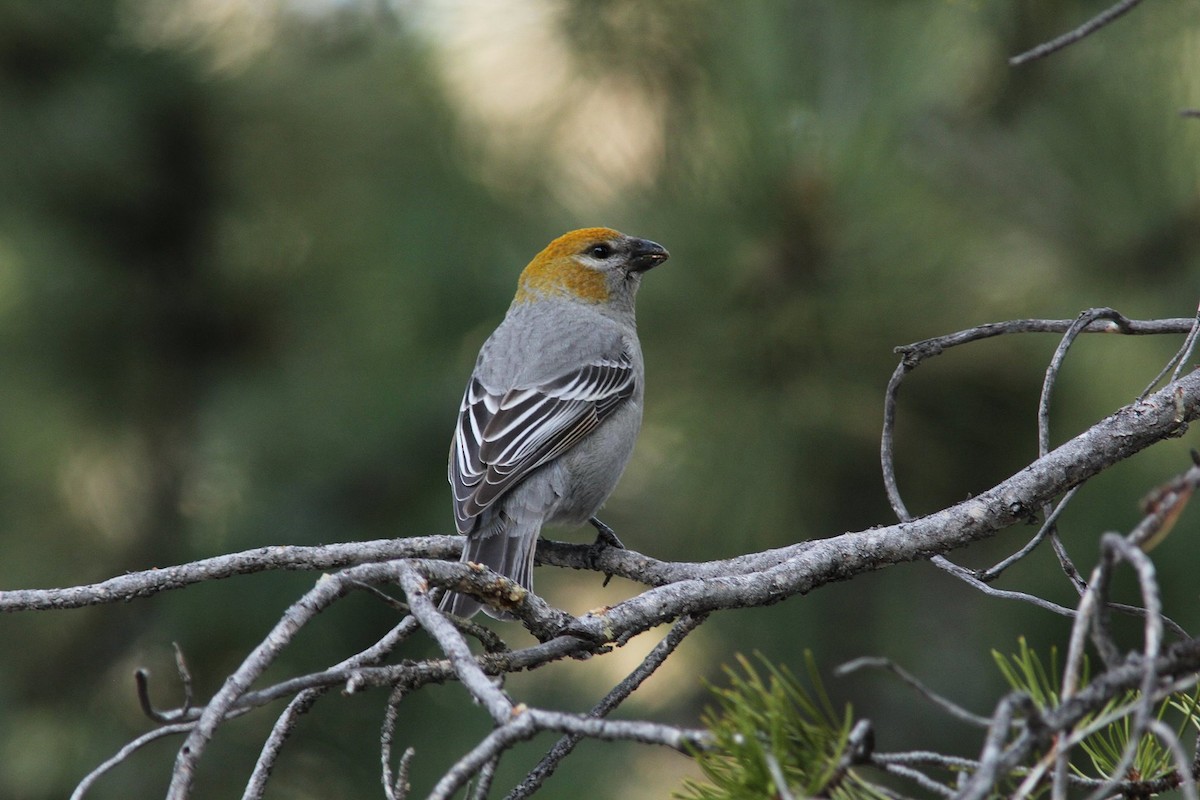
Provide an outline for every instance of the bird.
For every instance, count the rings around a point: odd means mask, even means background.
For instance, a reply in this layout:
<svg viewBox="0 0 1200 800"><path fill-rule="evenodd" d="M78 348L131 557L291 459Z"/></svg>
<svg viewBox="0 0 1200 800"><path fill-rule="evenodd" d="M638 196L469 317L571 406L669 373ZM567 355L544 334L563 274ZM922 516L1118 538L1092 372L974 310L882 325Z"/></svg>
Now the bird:
<svg viewBox="0 0 1200 800"><path fill-rule="evenodd" d="M610 529L594 516L613 491L632 454L641 423L644 392L644 363L635 321L635 298L644 274L670 257L661 244L601 226L570 231L553 240L530 261L520 275L515 296L502 322L482 346L462 398L450 450L448 473L457 532L467 536L460 560L484 565L532 592L536 542L544 524L580 525L590 521L599 531L597 542L621 546ZM442 610L468 619L481 609L498 620L513 617L458 592L448 592L439 604Z"/></svg>

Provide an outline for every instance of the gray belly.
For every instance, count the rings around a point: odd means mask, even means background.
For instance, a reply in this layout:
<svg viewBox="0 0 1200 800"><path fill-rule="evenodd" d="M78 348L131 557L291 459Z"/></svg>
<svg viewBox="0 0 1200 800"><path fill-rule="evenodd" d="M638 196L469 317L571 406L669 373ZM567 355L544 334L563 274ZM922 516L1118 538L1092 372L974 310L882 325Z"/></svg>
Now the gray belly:
<svg viewBox="0 0 1200 800"><path fill-rule="evenodd" d="M641 421L641 404L630 403L605 421L597 431L566 454L552 468L551 483L556 499L553 510L547 518L549 522L568 524L581 524L596 513L615 488L631 456Z"/></svg>

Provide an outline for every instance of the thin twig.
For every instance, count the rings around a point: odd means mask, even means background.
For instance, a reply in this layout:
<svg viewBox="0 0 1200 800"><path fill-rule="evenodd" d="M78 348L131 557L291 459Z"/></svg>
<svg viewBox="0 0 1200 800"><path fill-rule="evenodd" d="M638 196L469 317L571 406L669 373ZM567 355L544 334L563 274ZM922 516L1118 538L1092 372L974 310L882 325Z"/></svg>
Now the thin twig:
<svg viewBox="0 0 1200 800"><path fill-rule="evenodd" d="M405 766L405 759L412 759L412 747L406 748L403 754L396 774L392 770L392 756L396 726L399 716L399 703L407 695L407 687L397 684L388 698L380 736L380 751L382 775L381 780L385 793L386 800L398 800L403 792L401 771Z"/></svg>
<svg viewBox="0 0 1200 800"><path fill-rule="evenodd" d="M1078 594L1082 595L1087 589L1087 583L1070 557L1055 528L1051 528L1049 538L1055 555L1059 562L1060 567Z"/></svg>
<svg viewBox="0 0 1200 800"><path fill-rule="evenodd" d="M884 397L884 421L881 439L881 461L885 488L889 501L898 519L905 522L913 519L900 496L895 473L894 454L894 436L898 390L905 376L923 362L954 347L997 336L1025 333L1066 333L1076 325L1077 320L1022 319L985 324L894 348L901 358L889 381ZM1193 327L1193 319L1131 320L1114 311L1111 316L1091 321L1080 330L1084 333L1119 333L1129 335L1150 335L1168 333L1188 333Z"/></svg>
<svg viewBox="0 0 1200 800"><path fill-rule="evenodd" d="M1026 717L1037 713L1037 708L1026 694L1016 692L1001 699L992 718L979 760L979 767L956 796L958 800L982 800L991 794L999 777L1005 773L1007 765L1004 756L1012 750L1005 747L1012 724L1019 713Z"/></svg>
<svg viewBox="0 0 1200 800"><path fill-rule="evenodd" d="M1184 366L1190 358L1200 335L1200 305L1198 305L1197 312L1193 325L1181 347L1149 385L1144 389L1138 398L1143 398L1151 392L1161 382L1168 372L1174 369L1171 380L1177 380L1182 373Z"/></svg>
<svg viewBox="0 0 1200 800"><path fill-rule="evenodd" d="M920 359L911 359L905 354L893 372L885 392L884 421L881 437L881 460L885 490L896 517L903 522L913 520L912 516L901 498L895 473L894 448L894 433L897 404L896 400L901 382L905 376L920 363Z"/></svg>
<svg viewBox="0 0 1200 800"><path fill-rule="evenodd" d="M834 674L841 677L866 668L883 669L890 672L929 701L939 706L953 717L976 727L987 728L991 723L991 719L980 716L966 710L927 687L917 678L890 659L881 657L861 657L841 665L834 670Z"/></svg>
<svg viewBox="0 0 1200 800"><path fill-rule="evenodd" d="M930 559L931 563L963 581L988 596L1005 599L1012 599L1029 603L1043 609L1062 616L1072 617L1076 614L1074 610L1033 595L1018 591L997 589L983 582L973 571L952 562L944 556L936 556Z"/></svg>
<svg viewBox="0 0 1200 800"><path fill-rule="evenodd" d="M1112 551L1114 564L1117 558L1123 559L1133 567L1137 576L1143 604L1147 611L1144 627L1142 656L1143 670L1138 701L1135 705L1129 741L1118 764L1112 771L1112 779L1117 782L1126 774L1136 755L1138 743L1146 730L1148 721L1153 718L1153 692L1158 676L1155 666L1162 644L1161 605L1153 563L1142 551L1117 534L1108 534L1101 539L1102 548ZM1089 800L1101 800L1110 789L1101 786L1090 795ZM1069 700L1068 685L1064 679L1063 701ZM1077 624L1086 617L1081 610ZM1099 625L1092 625L1093 632L1099 629ZM1072 631L1072 643L1075 637Z"/></svg>
<svg viewBox="0 0 1200 800"><path fill-rule="evenodd" d="M705 748L711 744L711 736L706 730L688 729L653 722L598 719L594 717L518 706L508 721L498 727L455 764L445 773L428 796L429 800L446 800L456 794L484 764L519 742L525 741L543 731L580 734L586 737L610 741L630 741L666 746L681 752Z"/></svg>
<svg viewBox="0 0 1200 800"><path fill-rule="evenodd" d="M1037 418L1038 455L1043 458L1050 450L1049 414L1050 402L1059 371L1072 344L1081 332L1097 322L1106 321L1119 325L1126 319L1112 308L1093 308L1082 311L1064 334L1057 347L1045 372L1042 390L1039 399ZM1053 548L1066 575L1080 589L1078 574L1069 558L1057 534L1056 524L1052 520L1054 515L1053 510L1048 503L1043 505L1042 512L1048 522L1044 527L1053 544Z"/></svg>
<svg viewBox="0 0 1200 800"><path fill-rule="evenodd" d="M1009 59L1010 66L1019 66L1031 61L1045 57L1079 41L1116 20L1139 4L1142 0L1121 0L1121 1L1073 30Z"/></svg>
<svg viewBox="0 0 1200 800"><path fill-rule="evenodd" d="M1028 333L1066 333L1075 323L1076 319L1018 319L983 324L958 331L896 347L895 352L913 357L918 363L938 355L951 348L998 336ZM1171 318L1152 320L1135 320L1119 315L1109 320L1097 320L1084 329L1084 333L1117 333L1128 335L1186 334L1191 330L1193 318Z"/></svg>
<svg viewBox="0 0 1200 800"><path fill-rule="evenodd" d="M952 798L956 794L953 788L933 779L916 769L899 763L884 763L879 766L887 773L912 781L928 791L942 797Z"/></svg>
<svg viewBox="0 0 1200 800"><path fill-rule="evenodd" d="M662 640L650 651L637 668L616 686L589 711L589 716L600 718L606 716L637 689L675 650L685 637L706 619L706 615L687 615L676 622ZM560 739L554 746L514 789L507 795L506 800L522 800L533 794L555 770L560 762L570 754L584 736L577 734L568 734Z"/></svg>
<svg viewBox="0 0 1200 800"><path fill-rule="evenodd" d="M876 753L872 755L871 762L879 765L891 764L934 766L953 771L975 770L979 765L976 760L962 757L947 755L930 751L909 751L893 753Z"/></svg>
<svg viewBox="0 0 1200 800"><path fill-rule="evenodd" d="M454 626L434 605L428 595L429 587L427 582L408 561L400 561L395 563L400 585L406 594L413 613L422 626L437 642L441 650L449 658L457 676L475 700L485 708L496 724L504 724L514 713L514 704L484 672L472 654L463 636Z"/></svg>
<svg viewBox="0 0 1200 800"><path fill-rule="evenodd" d="M295 696L276 720L266 741L261 749L250 778L243 792L242 800L261 800L279 754L298 723L300 717L307 713L324 693L325 689L308 689Z"/></svg>
<svg viewBox="0 0 1200 800"><path fill-rule="evenodd" d="M492 784L499 761L499 756L485 763L478 773L478 780L470 795L471 800L486 800Z"/></svg>
<svg viewBox="0 0 1200 800"><path fill-rule="evenodd" d="M1057 521L1070 501L1074 498L1080 487L1075 485L1058 502L1046 517L1035 536L1021 549L990 568L976 573L978 580L984 583L992 582L1011 566L1024 558L1036 548L1055 527Z"/></svg>
<svg viewBox="0 0 1200 800"><path fill-rule="evenodd" d="M1046 455L1049 451L1049 408L1052 391L1063 362L1072 344L1081 332L1097 321L1106 320L1119 325L1125 318L1112 308L1092 308L1082 312L1064 334L1052 357L1045 373L1038 409L1038 457Z"/></svg>
<svg viewBox="0 0 1200 800"><path fill-rule="evenodd" d="M113 768L122 763L138 750L148 744L164 737L189 732L195 723L176 723L160 727L146 733L123 746L118 752L95 768L80 781L70 796L70 800L82 800L95 782Z"/></svg>
<svg viewBox="0 0 1200 800"><path fill-rule="evenodd" d="M406 800L411 790L410 777L411 763L415 755L415 749L410 747L405 750L400 759L394 784L394 796L395 800Z"/></svg>
<svg viewBox="0 0 1200 800"><path fill-rule="evenodd" d="M177 754L167 795L168 800L184 800L189 796L197 765L217 727L224 721L238 699L291 641L298 631L314 617L349 591L357 581L380 582L395 574L389 564L369 564L350 568L336 575L322 577L314 587L288 609L264 640L247 656L205 708Z"/></svg>
<svg viewBox="0 0 1200 800"><path fill-rule="evenodd" d="M1175 772L1179 779L1179 788L1183 793L1185 800L1197 800L1197 791L1196 780L1192 773L1191 763L1184 751L1174 730L1158 719L1151 717L1146 722L1146 727L1149 732L1159 739L1170 752L1175 765Z"/></svg>
<svg viewBox="0 0 1200 800"><path fill-rule="evenodd" d="M135 673L135 684L137 697L144 714L156 722L167 723L181 721L187 717L192 707L193 697L192 678L181 648L177 642L172 642L177 672L183 689L183 702L180 708L169 711L161 711L155 708L149 696L149 671L144 669L138 669Z"/></svg>
<svg viewBox="0 0 1200 800"><path fill-rule="evenodd" d="M324 686L303 690L294 697L277 719L267 740L261 750L252 774L243 793L243 800L259 800L265 791L266 785L279 754L301 717L332 687ZM418 625L413 617L407 616L371 647L340 662L333 669L352 670L380 662L417 629ZM362 588L362 584L353 581L354 588Z"/></svg>

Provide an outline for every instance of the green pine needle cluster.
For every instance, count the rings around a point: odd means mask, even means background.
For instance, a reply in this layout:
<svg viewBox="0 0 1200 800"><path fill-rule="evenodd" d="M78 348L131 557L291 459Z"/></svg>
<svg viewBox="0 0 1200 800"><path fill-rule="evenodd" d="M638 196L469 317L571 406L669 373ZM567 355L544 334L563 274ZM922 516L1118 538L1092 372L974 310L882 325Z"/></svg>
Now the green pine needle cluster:
<svg viewBox="0 0 1200 800"><path fill-rule="evenodd" d="M845 756L854 719L849 704L839 714L823 689L811 652L805 654L811 692L785 667L776 667L758 654L765 676L745 657L738 655L740 671L726 666L729 687L710 686L718 705L707 709L702 722L714 734L714 747L694 753L707 782L687 781L682 792L675 794L681 800L760 800L764 798L805 797L821 796L841 800L873 799L882 797L860 781L848 767Z"/></svg>
<svg viewBox="0 0 1200 800"><path fill-rule="evenodd" d="M1071 763L1072 770L1081 777L1106 778L1112 775L1130 742L1132 731L1131 718L1142 694L1134 689L1113 699L1098 712L1087 716L1078 724L1078 730L1095 729L1079 745L1090 761L1090 770L1075 763ZM995 650L993 656L1007 682L1016 690L1026 693L1040 709L1057 707L1061 699L1056 648L1051 648L1049 670L1045 667L1037 653L1029 648L1023 636L1019 641L1018 652L1007 656ZM1145 733L1137 743L1135 759L1124 779L1151 782L1171 775L1177 768L1170 752L1157 737ZM1200 687L1194 693L1171 695L1158 706L1156 714L1159 721L1173 720L1177 737L1181 737L1189 725L1200 731ZM1086 657L1083 664L1080 686L1085 686L1089 677Z"/></svg>

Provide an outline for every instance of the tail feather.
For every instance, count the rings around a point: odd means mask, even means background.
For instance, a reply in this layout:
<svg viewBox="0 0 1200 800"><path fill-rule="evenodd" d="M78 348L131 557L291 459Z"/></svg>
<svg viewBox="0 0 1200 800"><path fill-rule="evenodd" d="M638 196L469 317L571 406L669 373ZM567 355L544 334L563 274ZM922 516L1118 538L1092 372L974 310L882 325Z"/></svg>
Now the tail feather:
<svg viewBox="0 0 1200 800"><path fill-rule="evenodd" d="M468 536L460 561L480 563L531 591L533 586L533 561L540 524L511 522L498 531L489 535L472 534ZM442 599L441 610L463 617L471 617L481 609L489 616L497 619L512 620L512 615L496 611L471 597L457 592L450 592Z"/></svg>

